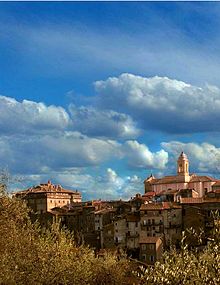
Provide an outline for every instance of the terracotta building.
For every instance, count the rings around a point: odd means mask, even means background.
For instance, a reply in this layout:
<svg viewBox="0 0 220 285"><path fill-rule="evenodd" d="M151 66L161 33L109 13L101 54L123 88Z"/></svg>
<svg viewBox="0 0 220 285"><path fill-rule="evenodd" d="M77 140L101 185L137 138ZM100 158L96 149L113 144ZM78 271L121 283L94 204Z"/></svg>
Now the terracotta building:
<svg viewBox="0 0 220 285"><path fill-rule="evenodd" d="M145 187L145 193L154 191L156 194L165 193L165 191L167 196L171 191L175 201L176 194L183 189L191 189L191 197L203 197L207 193L212 191L217 188L217 185L220 185L220 181L212 177L208 176L201 176L194 174L189 174L189 161L185 153L182 152L179 157L177 161L177 175L171 176L167 176L160 178L156 178L152 175L144 181Z"/></svg>
<svg viewBox="0 0 220 285"><path fill-rule="evenodd" d="M77 191L67 190L63 188L59 185L53 185L50 180L49 182L45 184L41 184L23 191L20 191L14 194L15 197L20 198L25 200L30 208L35 212L33 213L45 213L56 207L62 207L66 205L70 205L70 203L79 202L81 202L82 198L80 192Z"/></svg>

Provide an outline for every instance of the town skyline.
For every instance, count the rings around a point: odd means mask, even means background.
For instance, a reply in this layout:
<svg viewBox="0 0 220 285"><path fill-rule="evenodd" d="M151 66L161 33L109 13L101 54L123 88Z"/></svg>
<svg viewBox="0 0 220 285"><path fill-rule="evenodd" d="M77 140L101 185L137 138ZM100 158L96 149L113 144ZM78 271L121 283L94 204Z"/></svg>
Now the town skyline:
<svg viewBox="0 0 220 285"><path fill-rule="evenodd" d="M0 7L0 134L0 153L1 169L7 167L11 175L22 175L26 187L50 180L71 189L78 189L86 200L93 199L128 199L138 192L143 193L143 180L152 173L158 177L176 173L176 159L183 150L190 160L190 172L215 176L219 179L220 163L219 122L220 99L218 34L220 30L220 23L218 18L220 7L218 3L50 3L13 3L1 2Z"/></svg>

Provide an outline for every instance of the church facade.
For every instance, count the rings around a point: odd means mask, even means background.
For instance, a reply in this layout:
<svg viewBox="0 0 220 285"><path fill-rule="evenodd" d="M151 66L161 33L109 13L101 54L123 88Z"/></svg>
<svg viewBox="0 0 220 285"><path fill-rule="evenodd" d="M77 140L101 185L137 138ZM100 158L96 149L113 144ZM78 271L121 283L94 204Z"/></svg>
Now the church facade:
<svg viewBox="0 0 220 285"><path fill-rule="evenodd" d="M220 181L212 177L208 176L201 176L194 174L189 174L189 161L185 153L182 152L179 157L177 161L177 175L171 176L165 176L161 178L156 178L152 175L146 179L145 179L144 183L145 187L145 193L152 192L157 194L166 193L172 193L177 196L181 192L187 191L187 190L191 192L191 197L199 197L197 198L203 197L209 192L215 191L219 189Z"/></svg>

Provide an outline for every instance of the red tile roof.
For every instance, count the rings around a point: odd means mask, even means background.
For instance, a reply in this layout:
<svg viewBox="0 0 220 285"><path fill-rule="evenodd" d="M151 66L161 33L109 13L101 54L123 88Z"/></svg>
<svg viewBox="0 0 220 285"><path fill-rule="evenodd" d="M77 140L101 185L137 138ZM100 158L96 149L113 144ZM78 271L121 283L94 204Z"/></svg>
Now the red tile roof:
<svg viewBox="0 0 220 285"><path fill-rule="evenodd" d="M210 203L220 203L220 198L180 198L180 203L183 204L195 204Z"/></svg>
<svg viewBox="0 0 220 285"><path fill-rule="evenodd" d="M52 192L61 193L59 192L63 193L74 194L80 196L81 196L81 193L77 191L69 190L62 188L61 185L53 185L49 180L48 183L44 184L41 184L34 187L32 187L26 190L20 191L14 194L17 195L26 195L30 193L54 193Z"/></svg>
<svg viewBox="0 0 220 285"><path fill-rule="evenodd" d="M148 211L153 210L162 210L176 208L181 208L181 206L172 202L164 202L158 203L159 202L155 203L142 204L140 210L150 210Z"/></svg>
<svg viewBox="0 0 220 285"><path fill-rule="evenodd" d="M140 244L144 243L145 244L154 244L158 242L159 241L161 241L161 238L159 237L154 237L140 236L139 241Z"/></svg>

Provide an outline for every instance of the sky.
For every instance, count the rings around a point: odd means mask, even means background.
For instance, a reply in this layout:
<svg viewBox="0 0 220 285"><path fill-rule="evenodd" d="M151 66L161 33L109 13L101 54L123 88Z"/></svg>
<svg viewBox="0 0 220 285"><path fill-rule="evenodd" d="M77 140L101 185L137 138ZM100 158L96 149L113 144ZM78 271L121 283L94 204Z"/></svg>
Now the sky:
<svg viewBox="0 0 220 285"><path fill-rule="evenodd" d="M84 200L95 199L128 199L138 193L144 193L143 180L152 173L157 177L176 174L176 160L183 150L190 160L190 172L220 177L220 37L220 3L214 2L0 2L0 168L8 170L12 176L22 179L13 189L18 190L49 180L66 188L81 191Z"/></svg>

